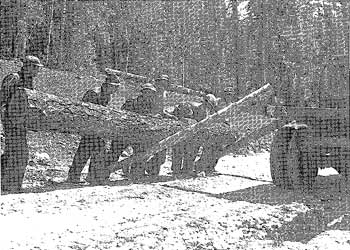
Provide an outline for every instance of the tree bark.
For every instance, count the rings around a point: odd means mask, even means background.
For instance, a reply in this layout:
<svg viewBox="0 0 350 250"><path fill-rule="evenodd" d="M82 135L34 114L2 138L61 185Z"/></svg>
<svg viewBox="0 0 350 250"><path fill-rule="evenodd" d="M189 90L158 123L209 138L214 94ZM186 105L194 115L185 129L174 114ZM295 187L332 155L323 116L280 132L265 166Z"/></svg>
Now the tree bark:
<svg viewBox="0 0 350 250"><path fill-rule="evenodd" d="M28 129L36 131L53 131L63 133L67 133L83 135L94 135L103 138L110 139L127 136L132 141L148 140L150 144L155 143L173 134L182 129L185 125L183 122L151 116L142 116L138 114L126 111L118 110L102 106L89 103L77 102L73 102L68 99L32 90L26 90L28 96L29 108L29 120Z"/></svg>
<svg viewBox="0 0 350 250"><path fill-rule="evenodd" d="M129 142L147 141L150 147L145 153L136 154L130 158L121 162L117 167L119 169L125 165L135 162L144 162L154 154L185 140L187 140L195 136L198 132L211 133L210 137L220 136L220 128L225 120L230 125L225 125L224 135L228 131L235 131L239 130L243 136L236 141L237 145L249 135L254 135L265 128L270 129L270 123L255 115L247 116L244 114L265 106L272 92L272 87L268 84L237 102L233 103L205 119L189 126L183 122L167 119L149 116L142 116L135 113L113 109L94 104L78 102L73 102L67 99L36 91L30 90L26 90L28 96L29 108L29 116L28 129L36 131L51 131L84 135L94 135L103 138L110 139L124 137L128 137ZM241 124L236 120L242 120ZM112 166L112 170L116 169Z"/></svg>
<svg viewBox="0 0 350 250"><path fill-rule="evenodd" d="M48 41L46 47L46 59L45 64L48 65L49 65L50 50L51 41L52 37L53 22L54 6L54 0L52 0L51 3L51 11L49 23L48 37Z"/></svg>
<svg viewBox="0 0 350 250"><path fill-rule="evenodd" d="M62 18L60 24L60 29L59 51L59 57L58 61L60 69L64 68L63 67L64 61L64 47L66 44L65 36L66 30L66 26L67 0L63 0L62 7Z"/></svg>
<svg viewBox="0 0 350 250"><path fill-rule="evenodd" d="M244 121L237 128L237 119L243 119L240 117L244 117L248 120L250 118L246 116L242 116L242 113L246 113L264 106L263 103L268 101L272 93L272 88L268 83L266 85L235 103L233 103L207 118L184 129L162 140L158 143L151 147L144 153L139 153L121 162L116 167L111 165L111 170L114 171L128 165L136 162L143 163L147 161L151 156L169 147L171 147L183 141L191 138L199 132L214 126L215 130L215 123L219 123L216 127L226 118L229 117L230 128L233 130L241 130L245 135L236 142L242 141L249 134L253 135L266 128L267 128L270 132L273 126L270 126L270 122L261 122L262 125L253 121L251 129Z"/></svg>

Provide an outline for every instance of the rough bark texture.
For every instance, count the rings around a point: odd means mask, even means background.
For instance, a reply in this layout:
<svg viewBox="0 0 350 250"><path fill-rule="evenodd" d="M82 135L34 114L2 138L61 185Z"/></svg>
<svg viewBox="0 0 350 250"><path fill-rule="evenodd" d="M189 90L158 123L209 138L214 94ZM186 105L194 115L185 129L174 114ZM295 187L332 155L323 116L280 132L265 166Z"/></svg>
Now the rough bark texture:
<svg viewBox="0 0 350 250"><path fill-rule="evenodd" d="M214 124L225 120L229 117L228 124L229 122L230 129L239 132L244 136L237 141L245 141L248 136L258 135L262 131L267 133L273 127L271 124L274 119L269 119L265 123L264 116L247 115L247 112L258 109L258 107L265 106L262 104L267 102L272 93L272 87L268 84L235 103L233 103L207 118L184 129L163 140L151 147L144 153L136 154L118 164L117 168L123 168L123 166L137 162L144 162L154 154L174 145L182 141L187 140L199 132L209 128L212 131L220 126ZM211 133L211 137L217 136L221 133L219 128L216 132ZM224 134L227 130L225 128ZM267 128L267 131L263 130Z"/></svg>
<svg viewBox="0 0 350 250"><path fill-rule="evenodd" d="M185 124L179 121L149 116L143 116L130 112L108 108L103 106L80 102L74 102L67 99L36 91L27 90L30 109L29 118L30 116L29 129L39 131L54 131L58 132L85 135L92 134L104 138L112 139L121 136L127 136L132 140L148 140L151 142L156 142L171 135L180 130Z"/></svg>
<svg viewBox="0 0 350 250"><path fill-rule="evenodd" d="M191 138L201 132L207 133L209 130L209 138L221 136L225 137L229 131L233 131L238 132L239 138L234 143L233 147L237 147L243 144L251 138L271 131L273 119L267 119L264 116L255 114L259 108L264 107L272 92L272 87L268 84L247 96L239 101L231 104L200 122L187 126L184 122L148 116L143 116L133 113L104 107L88 103L74 102L66 99L36 91L27 90L30 109L29 118L30 116L29 128L33 130L47 130L65 133L71 133L83 135L92 134L104 138L112 139L121 136L127 136L129 141L134 141L147 140L150 146L149 150L144 153L136 154L130 158L125 160L118 165L119 168L137 161L143 162L156 153L180 142ZM249 114L253 109L255 112Z"/></svg>

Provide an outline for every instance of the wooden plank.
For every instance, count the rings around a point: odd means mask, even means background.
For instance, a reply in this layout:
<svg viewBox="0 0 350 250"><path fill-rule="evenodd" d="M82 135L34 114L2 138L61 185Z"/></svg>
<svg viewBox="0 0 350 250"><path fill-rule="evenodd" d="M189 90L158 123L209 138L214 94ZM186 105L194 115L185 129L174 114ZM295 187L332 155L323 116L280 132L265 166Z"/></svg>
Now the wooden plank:
<svg viewBox="0 0 350 250"><path fill-rule="evenodd" d="M221 121L227 117L234 121L241 113L247 110L252 110L260 108L264 102L267 103L272 93L272 88L270 84L267 84L259 89L248 95L239 101L231 104L205 119L186 128L162 140L158 143L151 147L145 152L137 153L131 157L123 161L116 165L111 165L111 171L113 172L121 168L123 169L127 166L136 162L141 163L145 163L150 157L159 152L169 147L173 146L182 141L187 140L194 136L195 134L209 126ZM272 130L272 126L268 128ZM256 131L253 128L252 132Z"/></svg>
<svg viewBox="0 0 350 250"><path fill-rule="evenodd" d="M196 90L184 87L180 85L170 83L163 86L167 91L174 92L181 94L191 95L196 96L202 97L207 94L204 91ZM148 78L147 77L121 71L112 69L106 68L106 73L118 76L126 80L132 80L137 83L135 84L139 85L140 84L136 82L144 83L148 81L149 81L153 80ZM131 83L125 82L129 85Z"/></svg>

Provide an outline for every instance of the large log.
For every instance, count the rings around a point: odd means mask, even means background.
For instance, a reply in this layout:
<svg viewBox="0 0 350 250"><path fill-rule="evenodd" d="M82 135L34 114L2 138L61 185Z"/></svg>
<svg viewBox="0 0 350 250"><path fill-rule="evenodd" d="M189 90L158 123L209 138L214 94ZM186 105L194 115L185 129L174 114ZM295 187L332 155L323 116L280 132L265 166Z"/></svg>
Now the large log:
<svg viewBox="0 0 350 250"><path fill-rule="evenodd" d="M201 97L207 94L203 91L190 89L173 83L164 86L167 91L174 92L181 94L191 95ZM117 70L106 68L106 73L114 75L121 77L126 80L132 80L135 82L139 82L144 83L151 80L144 76L142 76Z"/></svg>
<svg viewBox="0 0 350 250"><path fill-rule="evenodd" d="M254 127L258 123L249 119L244 119L246 112L257 109L265 106L272 92L272 87L268 84L263 87L235 103L233 103L202 121L188 126L183 122L167 119L149 116L143 116L130 112L112 109L101 106L88 103L74 102L67 99L36 91L28 90L27 91L30 110L29 114L30 120L29 125L29 129L35 130L54 131L64 133L71 133L83 135L95 135L104 138L110 139L127 136L129 141L147 141L151 147L145 153L139 153L128 159L121 162L117 168L121 168L125 165L135 162L144 162L154 154L180 142L191 138L201 131L209 130L214 130L222 125L224 120L229 123L230 128L236 131L240 129L243 131L249 130L249 123ZM115 170L114 166L111 170Z"/></svg>
<svg viewBox="0 0 350 250"><path fill-rule="evenodd" d="M26 89L28 97L29 105L29 129L37 131L51 131L84 135L95 135L104 138L111 139L123 136L127 136L132 140L138 141L141 140L149 140L150 143L159 141L173 134L182 129L185 125L183 122L151 116L142 116L131 112L114 109L93 104L75 101L40 92Z"/></svg>
<svg viewBox="0 0 350 250"><path fill-rule="evenodd" d="M245 115L253 110L259 110L267 104L272 93L272 88L270 84L266 84L266 85L247 96L235 103L231 104L205 119L197 123L193 124L182 130L164 139L150 148L144 153L138 153L116 165L111 165L111 172L136 162L143 163L147 161L154 154L185 140L188 140L202 130L207 129L212 125L214 129L219 125L215 125L215 123L219 123L229 117L229 125L231 129L240 132L244 135L236 142L247 140L243 138L249 139L247 135L255 136L253 134L259 134L259 131L269 130L272 129L271 123L273 120L264 122L263 123L259 116L257 120L251 119L253 116Z"/></svg>

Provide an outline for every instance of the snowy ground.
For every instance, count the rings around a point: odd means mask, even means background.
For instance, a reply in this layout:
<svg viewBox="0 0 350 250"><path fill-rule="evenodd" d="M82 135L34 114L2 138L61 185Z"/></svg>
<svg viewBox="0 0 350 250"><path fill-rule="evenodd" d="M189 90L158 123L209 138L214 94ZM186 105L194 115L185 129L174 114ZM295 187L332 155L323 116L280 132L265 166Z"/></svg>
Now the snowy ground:
<svg viewBox="0 0 350 250"><path fill-rule="evenodd" d="M107 186L73 188L43 192L4 195L0 197L1 208L0 213L0 245L2 250L13 249L87 249L207 249L350 249L350 195L340 175L327 170L321 172L314 189L307 193L301 193L281 190L272 185L269 173L269 153L236 157L230 156L223 157L216 168L220 175L195 178L173 179L163 170L163 176L156 180L135 184L125 181L119 181Z"/></svg>

